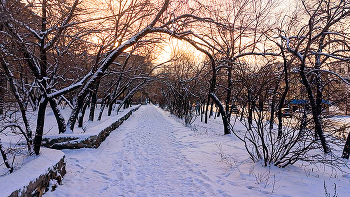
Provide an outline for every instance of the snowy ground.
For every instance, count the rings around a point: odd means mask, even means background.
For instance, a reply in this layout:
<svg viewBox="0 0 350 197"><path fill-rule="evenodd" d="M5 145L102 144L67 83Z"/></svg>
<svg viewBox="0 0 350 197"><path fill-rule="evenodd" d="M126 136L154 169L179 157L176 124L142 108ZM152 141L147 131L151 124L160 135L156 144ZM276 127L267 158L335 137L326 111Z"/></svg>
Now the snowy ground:
<svg viewBox="0 0 350 197"><path fill-rule="evenodd" d="M331 118L330 119L334 121L340 122L344 124L350 124L350 116L340 115L336 116L335 116Z"/></svg>
<svg viewBox="0 0 350 197"><path fill-rule="evenodd" d="M64 155L61 151L52 149L42 148L40 156L32 156L32 160L28 161L26 165L10 174L6 176L0 176L0 195L5 197L11 195L11 193L17 190L20 190L28 186L30 182L35 182L37 178L41 175L47 174L48 170L52 170L52 167L60 161Z"/></svg>
<svg viewBox="0 0 350 197"><path fill-rule="evenodd" d="M252 163L249 159L242 143L233 136L228 135L224 136L222 126L219 119L212 120L206 125L196 120L196 130L185 127L178 120L155 106L149 105L142 107L136 112L106 139L98 149L64 150L67 162L67 173L63 181L63 185L59 186L56 191L46 193L45 196L266 196L325 196L325 185L328 193L332 196L335 192L339 196L350 196L350 173L343 174L323 166L309 165L305 163L300 163L284 169L273 167L263 167L259 164Z"/></svg>
<svg viewBox="0 0 350 197"><path fill-rule="evenodd" d="M51 108L49 106L46 111L44 130L44 137L55 138L65 136L75 136L84 139L92 135L96 135L104 129L119 119L131 110L137 107L139 105L133 105L132 107L125 109L121 109L119 113L115 113L117 112L113 110L111 116L107 116L107 108L103 113L101 121L97 121L100 109L100 105L99 104L95 111L95 121L88 121L89 117L89 107L86 111L84 118L84 122L83 127L78 128L78 124L75 124L74 133L72 134L58 134L58 129L56 120ZM19 169L24 165L35 158L35 156L28 156L28 153L24 137L17 132L13 132L10 128L0 132L0 138L3 146L6 148L10 147L11 151L10 154L7 155L11 165L15 166L14 167L15 171ZM37 115L37 111L28 110L27 112L29 121L32 131L35 131ZM0 177L9 174L9 171L3 163L1 156L0 165ZM72 110L68 107L61 109L61 112L66 121L67 121ZM0 126L4 126L5 123L0 122ZM21 117L19 113L16 114L16 116Z"/></svg>
<svg viewBox="0 0 350 197"><path fill-rule="evenodd" d="M123 116L132 109L138 106L139 105L134 105L130 108L125 109L121 108L121 109L117 114L117 112L113 110L110 117L107 115L108 109L109 108L105 108L105 109L102 116L100 121L97 121L99 113L100 113L100 105L96 105L98 106L95 109L94 118L95 116L94 121L90 121L88 120L89 118L90 108L87 108L86 112L84 115L84 122L83 127L78 127L78 123L75 124L74 133L75 134L79 134L84 133L88 134L90 133L95 134L96 132L100 132L100 131L108 126L113 122L114 122L118 119ZM44 131L45 131L44 135L57 135L58 133L57 123L54 115L51 108L48 107L46 113ZM71 113L71 108L66 107L65 109L61 109L61 112L66 121L68 120ZM103 129L98 129L97 125L102 125ZM35 128L35 122L33 122L33 128ZM34 114L35 119L36 121L36 114ZM116 108L118 107L118 103L115 107ZM95 127L97 128L95 129L91 129Z"/></svg>

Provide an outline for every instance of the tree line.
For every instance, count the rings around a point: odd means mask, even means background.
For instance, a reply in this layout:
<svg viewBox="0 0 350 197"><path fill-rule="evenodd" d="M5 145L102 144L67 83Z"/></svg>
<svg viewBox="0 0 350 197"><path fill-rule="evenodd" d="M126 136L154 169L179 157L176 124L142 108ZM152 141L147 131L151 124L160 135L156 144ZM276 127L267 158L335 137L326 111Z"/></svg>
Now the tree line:
<svg viewBox="0 0 350 197"><path fill-rule="evenodd" d="M317 0L309 1L300 0L290 12L284 13L278 0L208 1L154 1L144 0L86 1L61 1L51 0L33 1L5 0L0 3L0 51L1 71L8 85L0 90L11 93L16 109L21 115L13 119L11 110L3 110L1 132L7 129L17 130L25 138L28 151L39 155L44 129L46 108L50 106L56 119L59 133L72 133L76 124L83 128L83 116L89 108L89 120L94 122L96 105L101 104L97 120L101 120L104 109L110 116L118 100L117 112L123 106L128 106L136 93L145 90L153 93L151 100L167 108L190 125L198 114L205 123L211 117L220 115L224 126L224 134L234 134L245 142L247 151L254 161L264 160L265 165L271 164L285 166L303 159L307 160L310 150L320 149L327 154L331 154L332 130L325 125L328 117L328 102L336 103L339 108L347 108L346 99L349 82L338 70L349 62L348 18L350 7L350 1ZM197 62L184 49L170 59L155 63L159 51L156 46L169 38L183 40L205 55L205 61ZM283 110L291 100L299 101L299 113L288 122L284 117ZM29 109L37 113L35 128L29 124L27 113ZM59 106L64 104L71 108L71 114L66 121ZM350 138L348 135L342 157L348 158L350 153ZM246 127L246 131L235 131L234 121L241 121ZM311 156L316 160L329 161L321 154ZM1 154L6 162L6 152L0 143Z"/></svg>

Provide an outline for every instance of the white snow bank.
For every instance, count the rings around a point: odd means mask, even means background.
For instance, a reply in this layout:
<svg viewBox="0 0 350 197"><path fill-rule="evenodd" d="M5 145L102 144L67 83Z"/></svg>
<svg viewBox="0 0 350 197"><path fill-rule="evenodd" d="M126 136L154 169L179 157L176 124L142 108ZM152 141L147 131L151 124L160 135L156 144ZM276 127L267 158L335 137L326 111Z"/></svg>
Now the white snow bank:
<svg viewBox="0 0 350 197"><path fill-rule="evenodd" d="M30 182L35 182L39 176L44 175L64 157L64 153L62 151L44 148L41 148L41 152L39 156L32 156L34 159L29 162L25 164L19 169L10 174L0 177L0 196L8 196L12 193L17 190L23 190L27 186L28 186Z"/></svg>
<svg viewBox="0 0 350 197"><path fill-rule="evenodd" d="M250 160L243 143L232 135L224 135L221 118L209 119L208 124L201 123L198 117L195 123L196 127L190 128L184 126L180 120L158 108L149 105L139 109L130 119L125 122L103 142L99 148L93 149L63 150L67 157L67 173L61 185L53 192L47 192L45 196L63 197L68 196L196 196L200 197L207 196L242 196L246 197L267 196L333 196L334 192L338 196L350 196L350 169L344 168L345 174L323 165L313 165L307 162L298 162L294 165L283 169L273 166L264 168L261 163L254 163ZM238 122L234 129L243 130L244 126Z"/></svg>
<svg viewBox="0 0 350 197"><path fill-rule="evenodd" d="M101 122L93 127L88 129L86 133L82 133L78 134L74 133L56 135L48 136L44 136L42 144L48 148L61 149L70 149L98 147L102 141L104 141L107 136L114 130L120 126L126 119L128 119L133 112L140 108L140 105L129 108L122 113L121 113L110 118L103 122Z"/></svg>
<svg viewBox="0 0 350 197"><path fill-rule="evenodd" d="M350 123L350 116L348 116L342 115L344 116L340 115L339 116L335 116L329 119L331 119L331 120L339 122L339 123L348 124Z"/></svg>
<svg viewBox="0 0 350 197"><path fill-rule="evenodd" d="M74 130L74 133L62 134L58 134L52 135L51 132L44 135L44 138L53 139L53 138L68 137L75 137L81 139L79 140L85 139L91 136L92 135L98 135L101 131L115 122L124 116L129 112L134 109L140 106L141 105L135 105L126 109L122 110L117 114L116 113L110 116L105 116L101 121L97 121L97 120L93 122L89 121L86 121L83 128L78 128L77 126Z"/></svg>
<svg viewBox="0 0 350 197"><path fill-rule="evenodd" d="M215 119L210 118L207 124L200 122L200 117L198 117L190 129L185 127L177 129L176 137L184 146L181 151L191 163L195 164L202 174L206 176L209 184L219 192L221 196L247 196L312 196L316 197L321 196L350 196L350 169L343 166L342 172L337 169L321 164L314 164L307 162L298 162L291 166L284 168L279 168L275 166L263 167L263 163L255 163L250 159L243 142L233 135L224 135L224 133L221 116ZM158 111L172 120L182 124L182 121L170 114L158 108ZM237 130L244 130L246 129L238 120L233 127Z"/></svg>

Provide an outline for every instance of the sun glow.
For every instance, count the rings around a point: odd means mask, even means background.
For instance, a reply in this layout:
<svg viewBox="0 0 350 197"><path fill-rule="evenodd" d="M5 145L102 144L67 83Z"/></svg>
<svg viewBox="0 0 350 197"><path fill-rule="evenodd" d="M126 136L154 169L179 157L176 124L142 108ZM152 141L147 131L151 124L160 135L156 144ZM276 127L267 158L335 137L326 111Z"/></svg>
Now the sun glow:
<svg viewBox="0 0 350 197"><path fill-rule="evenodd" d="M168 61L175 57L177 52L181 52L189 54L191 54L190 56L192 57L194 61L198 63L204 61L205 57L205 54L204 54L193 47L193 46L186 42L177 39L171 38L166 42L162 43L160 46L160 51L159 51L157 56L155 59L155 63L160 63Z"/></svg>

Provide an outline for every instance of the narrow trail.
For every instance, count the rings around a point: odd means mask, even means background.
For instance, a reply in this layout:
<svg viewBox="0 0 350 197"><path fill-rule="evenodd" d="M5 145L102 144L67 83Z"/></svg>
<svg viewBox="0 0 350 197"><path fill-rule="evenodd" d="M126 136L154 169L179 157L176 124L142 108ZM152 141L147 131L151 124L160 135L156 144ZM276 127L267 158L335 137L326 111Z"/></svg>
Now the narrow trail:
<svg viewBox="0 0 350 197"><path fill-rule="evenodd" d="M178 124L162 113L155 107L151 105L142 106L137 112L136 112L106 139L98 149L64 150L67 157L67 174L64 178L63 183L53 192L49 192L44 196L112 196L152 196L230 196L219 190L215 190L215 185L208 177L204 175L202 170L198 168L198 164L192 163L180 151L187 146L176 139L175 134L177 130L184 127Z"/></svg>

